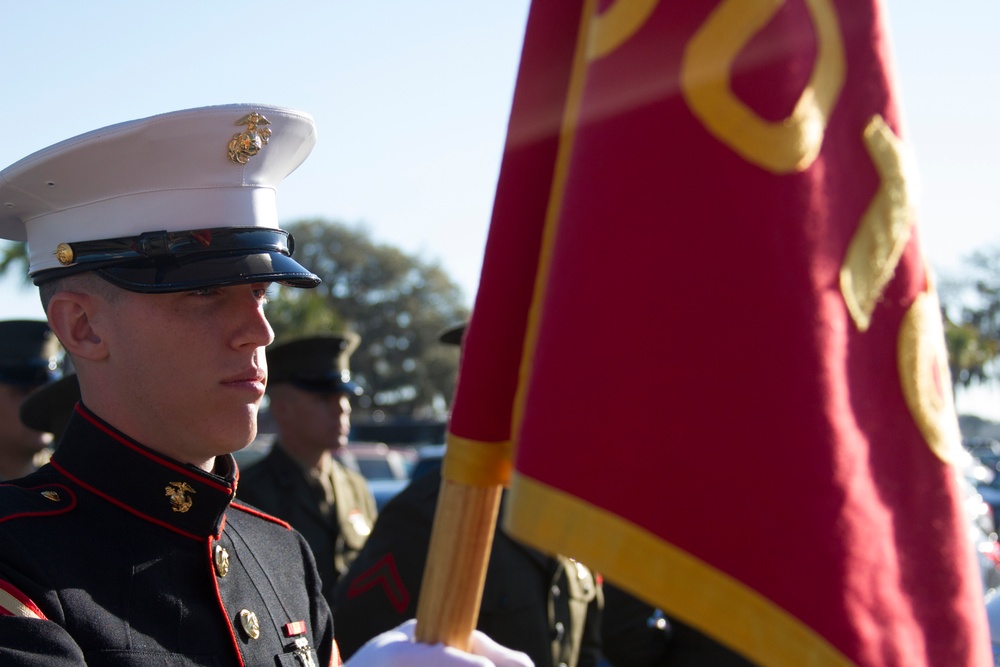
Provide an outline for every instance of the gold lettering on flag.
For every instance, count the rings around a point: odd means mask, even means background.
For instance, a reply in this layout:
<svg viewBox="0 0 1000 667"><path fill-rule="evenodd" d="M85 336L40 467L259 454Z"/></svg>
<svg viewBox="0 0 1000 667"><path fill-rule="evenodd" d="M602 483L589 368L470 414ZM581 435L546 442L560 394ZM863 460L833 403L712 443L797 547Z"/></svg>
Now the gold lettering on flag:
<svg viewBox="0 0 1000 667"><path fill-rule="evenodd" d="M840 273L840 287L846 305L859 331L866 331L870 325L873 311L885 288L894 273L910 235L914 219L913 195L910 185L916 181L912 157L908 154L903 143L879 115L874 115L863 131L864 143L881 180L880 186L862 217L858 228L851 240Z"/></svg>
<svg viewBox="0 0 1000 667"><path fill-rule="evenodd" d="M587 44L587 60L591 61L606 56L631 37L648 19L659 3L659 0L616 0L613 4L591 20L589 30Z"/></svg>
<svg viewBox="0 0 1000 667"><path fill-rule="evenodd" d="M724 0L711 14L686 47L682 62L680 76L682 92L693 113L714 136L747 160L774 173L783 174L803 171L813 163L820 151L828 118L841 92L845 78L846 60L838 18L830 0L804 0L817 36L817 55L810 78L789 117L773 122L764 119L735 95L730 85L733 63L747 43L768 24L786 0Z"/></svg>
<svg viewBox="0 0 1000 667"><path fill-rule="evenodd" d="M945 463L953 463L961 446L961 437L951 391L951 383L939 304L935 290L931 286L928 292L920 293L906 313L900 327L897 357L900 382L908 408L930 449Z"/></svg>

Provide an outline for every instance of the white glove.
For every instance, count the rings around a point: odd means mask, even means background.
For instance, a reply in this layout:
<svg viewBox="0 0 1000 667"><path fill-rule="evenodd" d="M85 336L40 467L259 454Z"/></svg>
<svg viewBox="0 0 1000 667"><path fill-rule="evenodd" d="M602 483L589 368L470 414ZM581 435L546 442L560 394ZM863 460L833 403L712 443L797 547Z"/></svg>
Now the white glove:
<svg viewBox="0 0 1000 667"><path fill-rule="evenodd" d="M363 646L345 663L343 667L534 667L534 663L526 654L503 647L478 630L474 631L471 643L471 653L466 653L458 649L439 644L432 645L415 642L413 637L416 620L411 619L397 627L371 639Z"/></svg>

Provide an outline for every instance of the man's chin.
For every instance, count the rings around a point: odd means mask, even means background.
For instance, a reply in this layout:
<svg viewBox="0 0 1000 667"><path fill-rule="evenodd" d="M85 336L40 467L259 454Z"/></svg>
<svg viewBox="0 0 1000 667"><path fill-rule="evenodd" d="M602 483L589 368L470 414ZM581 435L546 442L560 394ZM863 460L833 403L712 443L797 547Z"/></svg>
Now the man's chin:
<svg viewBox="0 0 1000 667"><path fill-rule="evenodd" d="M247 404L243 416L239 420L233 419L233 427L227 434L223 442L219 443L222 450L218 454L231 454L246 448L256 437L258 432L257 419L257 404Z"/></svg>

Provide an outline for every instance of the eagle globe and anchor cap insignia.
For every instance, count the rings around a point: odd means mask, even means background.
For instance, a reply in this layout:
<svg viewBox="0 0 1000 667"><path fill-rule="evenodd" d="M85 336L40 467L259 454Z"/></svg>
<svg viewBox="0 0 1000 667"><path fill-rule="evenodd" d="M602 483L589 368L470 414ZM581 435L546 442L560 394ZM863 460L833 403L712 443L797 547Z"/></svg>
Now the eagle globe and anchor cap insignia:
<svg viewBox="0 0 1000 667"><path fill-rule="evenodd" d="M191 485L185 482L171 482L165 488L165 494L169 499L171 507L174 512L185 513L192 507L193 501L189 494L193 494L197 491Z"/></svg>
<svg viewBox="0 0 1000 667"><path fill-rule="evenodd" d="M235 163L244 165L266 145L271 135L271 130L263 126L271 124L267 118L258 112L250 112L237 121L235 125L247 125L246 130L233 136L228 145L229 159Z"/></svg>

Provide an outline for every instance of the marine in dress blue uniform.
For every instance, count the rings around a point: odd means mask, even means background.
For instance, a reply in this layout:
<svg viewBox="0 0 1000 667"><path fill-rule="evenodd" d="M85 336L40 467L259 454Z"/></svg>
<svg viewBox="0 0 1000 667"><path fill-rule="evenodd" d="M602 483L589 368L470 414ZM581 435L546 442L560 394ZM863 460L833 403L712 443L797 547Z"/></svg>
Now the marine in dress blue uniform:
<svg viewBox="0 0 1000 667"><path fill-rule="evenodd" d="M265 288L273 281L291 287L315 287L320 280L292 258L293 240L277 223L275 188L307 157L315 141L315 125L306 113L265 105L225 105L169 113L107 127L41 150L0 172L0 238L28 242L29 272L40 291L50 325L74 362L81 395L51 462L33 473L0 485L0 665L88 665L92 667L210 665L326 667L340 662L330 613L308 543L286 523L235 502L240 474L232 454L252 441L266 379L264 348L274 337L263 313ZM351 667L526 666L528 660L479 635L471 643L479 658L413 642L410 625L380 635L351 660Z"/></svg>
<svg viewBox="0 0 1000 667"><path fill-rule="evenodd" d="M50 463L35 473L0 488L0 605L9 615L0 617L0 664L77 665L331 665L334 628L308 545L289 525L233 502L239 473L231 456L219 457L212 473L173 461L126 437L80 404L71 417L66 432Z"/></svg>
<svg viewBox="0 0 1000 667"><path fill-rule="evenodd" d="M281 521L233 503L240 475L231 454L215 456L211 471L173 458L134 440L87 407L85 390L51 462L36 472L0 487L0 664L179 665L328 665L338 661L330 612L322 597L314 560L303 538ZM227 105L171 113L97 130L36 153L0 173L0 235L28 242L31 275L38 286L86 271L128 292L167 294L273 282L300 287L314 287L320 280L291 258L292 240L276 223L275 187L308 156L316 136L310 116L278 107Z"/></svg>

